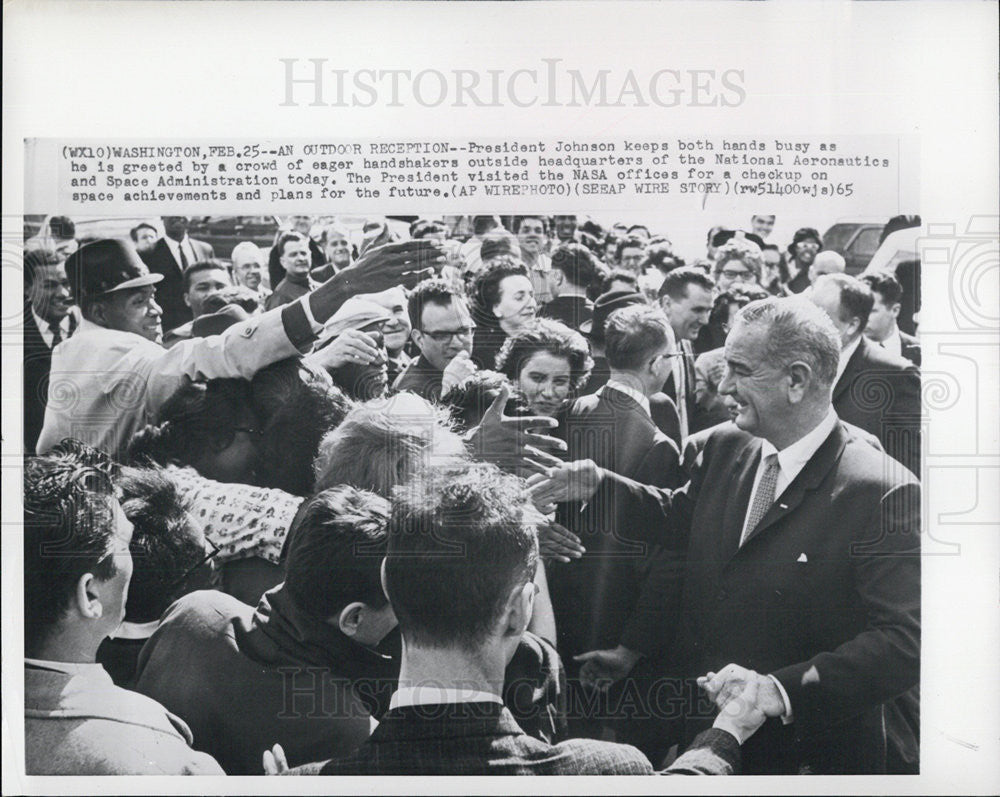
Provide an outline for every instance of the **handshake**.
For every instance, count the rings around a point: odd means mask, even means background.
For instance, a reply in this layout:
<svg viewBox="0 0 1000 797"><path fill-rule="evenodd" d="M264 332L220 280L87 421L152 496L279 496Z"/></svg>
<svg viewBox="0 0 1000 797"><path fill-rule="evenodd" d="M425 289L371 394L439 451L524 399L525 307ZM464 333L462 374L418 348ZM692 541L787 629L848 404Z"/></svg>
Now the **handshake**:
<svg viewBox="0 0 1000 797"><path fill-rule="evenodd" d="M708 694L720 711L714 723L714 727L727 731L737 738L741 746L769 717L783 717L786 713L785 702L774 680L766 675L762 675L735 664L728 664L718 673L710 672L698 678L696 683Z"/></svg>

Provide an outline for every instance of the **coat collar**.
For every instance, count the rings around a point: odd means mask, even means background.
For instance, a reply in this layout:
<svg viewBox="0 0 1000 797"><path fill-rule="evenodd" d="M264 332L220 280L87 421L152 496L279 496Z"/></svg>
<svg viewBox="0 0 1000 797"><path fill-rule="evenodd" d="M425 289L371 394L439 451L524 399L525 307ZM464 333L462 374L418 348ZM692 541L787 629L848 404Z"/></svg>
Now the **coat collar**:
<svg viewBox="0 0 1000 797"><path fill-rule="evenodd" d="M751 541L766 531L778 521L792 513L802 502L807 492L816 488L823 480L839 459L849 438L849 434L842 423L838 422L813 456L764 516L755 529L750 532L740 548L736 539L736 548L730 548L730 553L734 555L747 548ZM744 472L743 478L752 486L756 465L755 459L753 469ZM747 500L742 502L743 513L740 518L741 524L747 508L750 490L747 490ZM740 483L741 496L746 484Z"/></svg>
<svg viewBox="0 0 1000 797"><path fill-rule="evenodd" d="M863 334L859 343L854 352L848 361L841 375L834 388L833 395L833 399L836 400L850 387L856 376L863 368L863 363L868 357L868 343Z"/></svg>

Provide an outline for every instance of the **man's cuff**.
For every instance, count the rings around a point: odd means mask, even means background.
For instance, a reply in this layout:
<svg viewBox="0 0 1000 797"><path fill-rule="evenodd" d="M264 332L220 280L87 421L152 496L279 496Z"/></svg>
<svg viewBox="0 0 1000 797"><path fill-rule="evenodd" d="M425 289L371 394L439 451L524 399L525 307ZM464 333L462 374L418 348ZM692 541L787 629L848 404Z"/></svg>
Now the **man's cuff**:
<svg viewBox="0 0 1000 797"><path fill-rule="evenodd" d="M785 689L778 678L770 674L768 676L775 685L781 696L784 706L784 713L781 718L783 725L791 724L794 720L791 704L789 698Z"/></svg>
<svg viewBox="0 0 1000 797"><path fill-rule="evenodd" d="M301 351L306 351L315 340L318 333L315 329L315 320L312 316L311 311L307 311L308 303L308 295L302 299L285 305L281 311L284 330L289 340L295 348ZM322 326L319 326L319 331L322 331Z"/></svg>
<svg viewBox="0 0 1000 797"><path fill-rule="evenodd" d="M308 294L299 300L301 303L306 319L310 325L313 336L317 336L323 331L324 327L323 325L317 322L313 314L309 299L309 295Z"/></svg>

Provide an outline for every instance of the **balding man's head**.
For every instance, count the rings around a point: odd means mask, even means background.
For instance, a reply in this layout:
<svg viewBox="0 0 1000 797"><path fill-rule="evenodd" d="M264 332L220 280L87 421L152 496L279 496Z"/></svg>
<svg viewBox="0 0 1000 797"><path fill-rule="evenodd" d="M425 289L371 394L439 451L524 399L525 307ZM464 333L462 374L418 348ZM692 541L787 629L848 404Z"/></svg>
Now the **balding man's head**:
<svg viewBox="0 0 1000 797"><path fill-rule="evenodd" d="M845 272L846 268L846 261L839 253L829 250L825 250L817 254L808 272L810 283L814 284L819 277L828 274L841 274Z"/></svg>
<svg viewBox="0 0 1000 797"><path fill-rule="evenodd" d="M735 420L738 427L752 434L769 440L780 449L793 442L809 431L829 410L833 384L836 377L840 349L837 331L822 310L799 297L770 298L752 302L740 311L725 346L727 372L719 387L719 393L735 400L739 412Z"/></svg>
<svg viewBox="0 0 1000 797"><path fill-rule="evenodd" d="M856 278L843 274L828 274L819 277L808 294L811 301L826 312L836 328L840 337L842 347L846 347L862 334L867 325L874 301L874 296L869 286Z"/></svg>

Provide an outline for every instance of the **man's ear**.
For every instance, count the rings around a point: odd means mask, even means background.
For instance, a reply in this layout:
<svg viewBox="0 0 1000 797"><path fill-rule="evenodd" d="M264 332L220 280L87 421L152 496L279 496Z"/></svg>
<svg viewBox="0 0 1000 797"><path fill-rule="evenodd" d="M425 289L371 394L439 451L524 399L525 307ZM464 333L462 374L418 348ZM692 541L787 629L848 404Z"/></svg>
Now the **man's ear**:
<svg viewBox="0 0 1000 797"><path fill-rule="evenodd" d="M103 614L103 607L97 587L98 583L97 578L91 573L85 573L78 580L74 596L75 609L85 618L92 620L100 619Z"/></svg>
<svg viewBox="0 0 1000 797"><path fill-rule="evenodd" d="M104 301L95 301L90 304L88 314L87 312L88 319L101 326L107 326L107 307Z"/></svg>
<svg viewBox="0 0 1000 797"><path fill-rule="evenodd" d="M789 393L788 397L790 403L795 404L800 403L806 395L813 378L813 373L811 367L807 364L803 362L795 362L789 367L788 376Z"/></svg>
<svg viewBox="0 0 1000 797"><path fill-rule="evenodd" d="M424 336L423 332L420 330L415 328L411 328L410 336L413 342L418 348L422 349L422 343Z"/></svg>
<svg viewBox="0 0 1000 797"><path fill-rule="evenodd" d="M534 581L530 581L525 584L514 588L509 596L505 613L505 626L502 630L503 636L510 636L521 637L527 628L532 615L536 586Z"/></svg>
<svg viewBox="0 0 1000 797"><path fill-rule="evenodd" d="M190 300L186 291L183 295L183 300L185 305L190 308L191 306Z"/></svg>
<svg viewBox="0 0 1000 797"><path fill-rule="evenodd" d="M342 633L349 637L354 637L357 633L361 623L363 613L366 608L365 604L361 602L355 601L344 607L339 616L337 624Z"/></svg>
<svg viewBox="0 0 1000 797"><path fill-rule="evenodd" d="M383 558L380 567L380 580L383 593L388 601L389 599L389 595L387 587L386 570L386 558Z"/></svg>
<svg viewBox="0 0 1000 797"><path fill-rule="evenodd" d="M901 311L901 303L894 303L890 308L890 312L893 317L898 319L898 317Z"/></svg>

